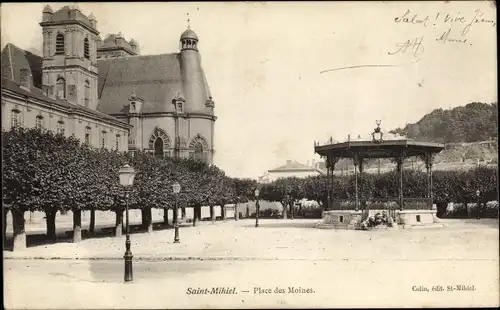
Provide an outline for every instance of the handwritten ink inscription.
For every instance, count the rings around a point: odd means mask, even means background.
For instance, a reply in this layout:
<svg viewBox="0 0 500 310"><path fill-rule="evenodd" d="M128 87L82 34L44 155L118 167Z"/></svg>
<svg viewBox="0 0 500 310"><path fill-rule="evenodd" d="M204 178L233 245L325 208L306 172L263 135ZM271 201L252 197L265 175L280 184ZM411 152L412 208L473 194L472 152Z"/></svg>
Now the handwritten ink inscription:
<svg viewBox="0 0 500 310"><path fill-rule="evenodd" d="M407 9L404 13L398 16L394 17L394 24L428 28L436 28L436 36L433 40L440 44L455 44L472 46L472 42L469 36L471 29L484 25L496 26L496 21L487 17L487 15L479 9L477 9L467 14L457 13L448 13L438 12L434 15L422 15L409 9ZM408 38L397 43L392 51L387 52L390 55L404 54L411 50L415 58L424 51L424 36L419 36L415 38Z"/></svg>
<svg viewBox="0 0 500 310"><path fill-rule="evenodd" d="M406 53L409 49L413 54L413 56L417 57L418 55L424 51L424 49L422 45L424 39L423 35L422 37L418 37L413 39L402 42L396 44L396 50L392 52L388 52L389 55L394 55L400 53Z"/></svg>

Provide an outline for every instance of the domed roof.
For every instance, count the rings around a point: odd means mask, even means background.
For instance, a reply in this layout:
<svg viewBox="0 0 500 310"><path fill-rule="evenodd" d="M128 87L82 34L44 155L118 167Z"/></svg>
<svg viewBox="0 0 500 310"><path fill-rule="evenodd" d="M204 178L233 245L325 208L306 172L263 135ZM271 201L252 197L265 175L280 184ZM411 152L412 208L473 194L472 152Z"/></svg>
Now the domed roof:
<svg viewBox="0 0 500 310"><path fill-rule="evenodd" d="M182 33L182 34L180 38L181 40L186 39L191 39L198 40L198 36L197 35L194 31L189 28Z"/></svg>
<svg viewBox="0 0 500 310"><path fill-rule="evenodd" d="M132 38L129 42L130 45L133 46L137 46L137 42L133 39Z"/></svg>
<svg viewBox="0 0 500 310"><path fill-rule="evenodd" d="M90 13L90 15L88 17L90 21L95 21L96 19L95 15L92 13Z"/></svg>

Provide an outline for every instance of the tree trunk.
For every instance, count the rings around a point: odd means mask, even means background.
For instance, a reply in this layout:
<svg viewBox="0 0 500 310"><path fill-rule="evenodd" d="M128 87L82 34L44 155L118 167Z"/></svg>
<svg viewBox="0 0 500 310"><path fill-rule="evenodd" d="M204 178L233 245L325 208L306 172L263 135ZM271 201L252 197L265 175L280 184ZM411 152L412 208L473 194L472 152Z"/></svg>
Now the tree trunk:
<svg viewBox="0 0 500 310"><path fill-rule="evenodd" d="M144 228L148 227L147 226L147 210L145 209L141 209L141 222L142 224L140 225Z"/></svg>
<svg viewBox="0 0 500 310"><path fill-rule="evenodd" d="M26 248L26 239L25 226L24 211L14 210L11 211L12 214L13 220L13 251L24 249Z"/></svg>
<svg viewBox="0 0 500 310"><path fill-rule="evenodd" d="M152 209L150 208L146 208L148 209L143 209L145 217L145 226L147 233L151 233L153 230L152 213Z"/></svg>
<svg viewBox="0 0 500 310"><path fill-rule="evenodd" d="M89 231L89 235L94 235L95 229L95 209L91 209L90 218Z"/></svg>
<svg viewBox="0 0 500 310"><path fill-rule="evenodd" d="M234 209L235 215L235 221L238 221L239 219L238 205L235 203Z"/></svg>
<svg viewBox="0 0 500 310"><path fill-rule="evenodd" d="M287 219L287 212L288 206L285 202L283 205L283 219Z"/></svg>
<svg viewBox="0 0 500 310"><path fill-rule="evenodd" d="M186 208L184 207L181 208L182 215L182 219L185 220L186 218Z"/></svg>
<svg viewBox="0 0 500 310"><path fill-rule="evenodd" d="M117 210L119 211L115 211L116 216L115 227L115 236L117 237L121 237L122 235L123 216L123 210Z"/></svg>
<svg viewBox="0 0 500 310"><path fill-rule="evenodd" d="M246 209L246 213L245 218L249 218L250 216L249 207L247 203Z"/></svg>
<svg viewBox="0 0 500 310"><path fill-rule="evenodd" d="M81 209L73 209L73 242L76 243L81 241L82 239L81 226L81 216L82 212Z"/></svg>
<svg viewBox="0 0 500 310"><path fill-rule="evenodd" d="M197 213L197 208L195 205L193 208L193 226L196 226L198 220Z"/></svg>
<svg viewBox="0 0 500 310"><path fill-rule="evenodd" d="M6 208L3 208L3 236L4 244L6 239L7 225L7 219L8 211L10 211Z"/></svg>
<svg viewBox="0 0 500 310"><path fill-rule="evenodd" d="M57 240L56 227L55 219L56 219L57 210L51 208L45 210L46 218L46 224L47 238L50 240L54 242Z"/></svg>
<svg viewBox="0 0 500 310"><path fill-rule="evenodd" d="M202 205L198 206L197 215L198 213L198 220L201 221L202 219L202 206L200 206Z"/></svg>
<svg viewBox="0 0 500 310"><path fill-rule="evenodd" d="M168 210L170 209L166 208L163 208L164 212L163 216L164 226L167 227L169 226L168 214Z"/></svg>
<svg viewBox="0 0 500 310"><path fill-rule="evenodd" d="M226 219L226 210L224 205L222 203L220 207L221 209L221 215L223 220L225 221Z"/></svg>
<svg viewBox="0 0 500 310"><path fill-rule="evenodd" d="M215 217L214 206L212 205L209 206L210 210L210 216L212 223L215 223L216 219Z"/></svg>

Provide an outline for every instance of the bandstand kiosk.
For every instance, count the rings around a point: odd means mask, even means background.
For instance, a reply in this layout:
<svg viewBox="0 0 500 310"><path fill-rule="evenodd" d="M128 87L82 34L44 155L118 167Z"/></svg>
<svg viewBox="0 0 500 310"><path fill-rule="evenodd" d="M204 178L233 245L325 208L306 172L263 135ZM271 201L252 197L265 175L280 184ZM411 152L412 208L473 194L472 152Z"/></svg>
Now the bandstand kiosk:
<svg viewBox="0 0 500 310"><path fill-rule="evenodd" d="M349 139L344 142L337 143L332 140L323 145L315 141L314 146L316 153L325 158L328 179L327 204L322 221L319 225L320 228L355 229L363 228L365 223L375 215L383 214L389 221L391 227L410 228L417 226L440 225L436 214L436 210L433 206L432 179L432 169L434 156L445 148L443 144L415 141L399 135L384 135L380 127L381 121L376 121L377 127L371 135L371 139ZM399 181L399 196L386 199L381 207L381 199L374 200L370 197L359 197L358 190L361 181L360 176L363 172L363 164L366 159L377 159L380 158L391 158L396 164L396 168ZM425 164L427 176L427 186L426 197L415 197L407 198L403 197L403 164L406 158L419 157ZM354 168L355 195L353 200L341 200L335 199L332 190L333 173L335 165L341 158L349 158L353 160Z"/></svg>

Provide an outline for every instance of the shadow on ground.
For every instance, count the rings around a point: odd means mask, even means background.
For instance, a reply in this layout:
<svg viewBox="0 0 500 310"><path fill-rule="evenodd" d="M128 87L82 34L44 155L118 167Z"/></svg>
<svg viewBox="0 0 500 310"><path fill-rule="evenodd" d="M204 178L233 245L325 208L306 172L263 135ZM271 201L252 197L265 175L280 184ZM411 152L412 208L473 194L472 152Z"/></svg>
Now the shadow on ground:
<svg viewBox="0 0 500 310"><path fill-rule="evenodd" d="M491 228L499 228L499 219L497 218L482 218L480 219L469 218L460 220L464 225L471 226L481 226ZM446 220L443 222L446 223Z"/></svg>
<svg viewBox="0 0 500 310"><path fill-rule="evenodd" d="M54 240L48 237L44 234L29 232L26 233L26 241L27 247L31 247L40 246L58 243L71 243L73 238L73 230L57 230L56 239ZM101 227L96 226L94 234L89 234L87 229L82 229L82 239L101 238L114 237L114 227L105 226ZM3 250L9 251L13 251L13 237L12 233L6 233L8 234L4 237ZM141 225L130 225L130 234L144 233L148 230ZM162 223L153 223L153 231L173 229L171 225L166 226ZM192 226L187 224L183 224L180 227Z"/></svg>
<svg viewBox="0 0 500 310"><path fill-rule="evenodd" d="M315 221L305 222L307 223L297 221L297 222L290 221L276 222L275 221L266 223L266 220L259 220L259 228L316 228L316 226L319 221ZM255 221L254 221L250 224L245 224L244 227L255 227Z"/></svg>

